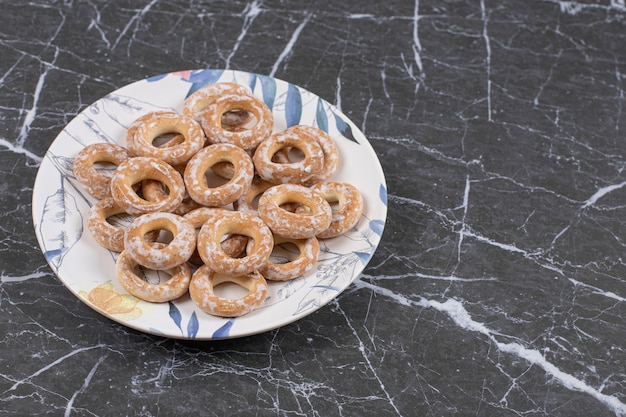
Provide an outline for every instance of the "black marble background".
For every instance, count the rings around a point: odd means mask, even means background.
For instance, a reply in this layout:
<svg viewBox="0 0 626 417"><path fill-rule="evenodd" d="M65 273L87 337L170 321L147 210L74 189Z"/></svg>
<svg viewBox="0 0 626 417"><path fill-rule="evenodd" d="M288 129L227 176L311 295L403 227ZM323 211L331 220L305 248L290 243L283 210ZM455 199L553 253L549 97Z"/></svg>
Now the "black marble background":
<svg viewBox="0 0 626 417"><path fill-rule="evenodd" d="M0 1L0 298L0 416L171 416L176 415L307 416L626 416L626 224L626 6L623 0L579 1L528 0L402 1L259 0L255 1ZM304 87L341 108L366 134L381 160L390 193L388 221L379 249L359 280L333 302L303 320L271 332L235 340L200 342L170 340L135 332L97 314L72 295L47 267L34 236L30 210L32 187L38 167L51 141L77 113L105 94L138 79L172 71L200 68L230 68L275 76Z"/></svg>

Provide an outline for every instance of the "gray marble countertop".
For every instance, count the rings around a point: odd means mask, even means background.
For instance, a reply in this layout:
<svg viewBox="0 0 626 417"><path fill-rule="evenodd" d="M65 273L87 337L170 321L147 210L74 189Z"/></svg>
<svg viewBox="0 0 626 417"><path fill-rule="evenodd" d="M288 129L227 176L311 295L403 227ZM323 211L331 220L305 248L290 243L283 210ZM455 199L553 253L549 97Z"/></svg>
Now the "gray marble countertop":
<svg viewBox="0 0 626 417"><path fill-rule="evenodd" d="M0 1L0 167L1 171L0 330L0 416L219 416L626 416L626 141L626 5L623 0L579 1L327 1L54 1L37 0L26 2ZM388 188L388 217L379 247L358 280L327 305L298 321L261 334L236 339L207 341L168 339L133 330L93 311L63 285L44 259L33 229L31 206L34 179L50 144L71 120L94 101L131 82L171 71L221 67L273 76L305 88L340 108L366 135L381 162Z"/></svg>

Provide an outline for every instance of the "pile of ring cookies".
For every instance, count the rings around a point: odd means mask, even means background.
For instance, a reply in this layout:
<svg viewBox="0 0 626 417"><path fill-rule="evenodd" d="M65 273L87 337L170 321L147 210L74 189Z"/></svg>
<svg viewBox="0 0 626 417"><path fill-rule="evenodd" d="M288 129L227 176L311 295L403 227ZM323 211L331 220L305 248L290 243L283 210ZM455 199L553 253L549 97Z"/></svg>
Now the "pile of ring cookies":
<svg viewBox="0 0 626 417"><path fill-rule="evenodd" d="M136 119L126 132L126 147L110 143L98 143L86 146L75 157L73 168L75 176L87 192L97 199L87 214L87 228L100 245L118 254L115 270L118 281L130 294L150 302L168 302L187 294L206 313L223 317L241 316L261 306L268 294L268 281L287 281L303 275L315 266L320 252L319 239L338 237L355 226L363 210L363 199L358 189L349 183L329 180L339 165L338 149L330 136L316 127L298 125L273 133L274 122L271 110L245 87L234 83L223 82L202 87L184 100L182 113L163 111L147 113ZM247 291L245 296L233 299L218 296L214 288L225 282L237 284ZM150 284L140 276L146 270L162 271L171 277L160 284ZM272 255L277 248L286 246L297 253L279 261ZM108 219L118 215L131 215L129 226L116 225ZM112 175L101 168L103 164L113 164Z"/></svg>

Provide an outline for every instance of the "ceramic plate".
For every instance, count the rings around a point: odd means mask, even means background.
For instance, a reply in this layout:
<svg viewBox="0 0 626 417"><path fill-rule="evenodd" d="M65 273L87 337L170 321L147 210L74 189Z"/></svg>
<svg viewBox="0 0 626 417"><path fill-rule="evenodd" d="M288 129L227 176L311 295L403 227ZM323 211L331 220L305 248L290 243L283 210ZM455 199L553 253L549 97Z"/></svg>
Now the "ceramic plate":
<svg viewBox="0 0 626 417"><path fill-rule="evenodd" d="M178 72L153 77L130 84L113 92L89 106L70 122L52 143L38 171L33 192L33 219L38 241L48 263L65 286L89 306L110 319L139 331L174 338L207 340L239 337L268 331L298 320L330 302L357 278L371 258L381 237L386 219L387 203L385 178L377 156L360 130L337 108L303 88L271 77L245 72L209 69ZM125 131L134 119L147 112L159 110L181 111L184 98L204 85L224 81L235 82L247 86L272 109L275 121L274 130L279 131L296 124L314 125L329 133L336 142L342 162L331 179L349 182L358 187L364 198L364 212L357 226L343 236L321 241L321 253L316 267L305 275L285 283L271 283L267 300L260 308L242 317L231 319L215 317L202 312L187 295L173 302L156 304L142 301L128 294L117 282L114 270L117 255L98 245L85 226L86 215L95 199L86 193L73 175L72 166L75 155L84 146L98 142L110 142L125 145Z"/></svg>

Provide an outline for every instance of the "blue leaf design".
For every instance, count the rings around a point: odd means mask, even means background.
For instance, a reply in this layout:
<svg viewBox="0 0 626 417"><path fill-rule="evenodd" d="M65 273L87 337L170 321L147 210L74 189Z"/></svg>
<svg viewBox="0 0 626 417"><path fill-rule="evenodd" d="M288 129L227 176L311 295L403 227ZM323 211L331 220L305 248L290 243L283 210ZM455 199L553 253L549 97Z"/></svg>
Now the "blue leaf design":
<svg viewBox="0 0 626 417"><path fill-rule="evenodd" d="M182 319L181 314L179 310L172 301L168 302L169 306L169 315L176 325L182 331L181 323Z"/></svg>
<svg viewBox="0 0 626 417"><path fill-rule="evenodd" d="M371 252L367 252L357 251L353 253L356 254L358 256L362 263L366 264L370 258L372 254Z"/></svg>
<svg viewBox="0 0 626 417"><path fill-rule="evenodd" d="M228 337L231 329L234 323L235 318L231 318L223 325L214 332L212 336L214 338L223 338Z"/></svg>
<svg viewBox="0 0 626 417"><path fill-rule="evenodd" d="M256 74L250 74L249 88L253 93L256 85L256 83L257 78Z"/></svg>
<svg viewBox="0 0 626 417"><path fill-rule="evenodd" d="M191 316L187 326L187 335L192 338L195 338L198 332L199 328L199 322L195 311L194 311Z"/></svg>
<svg viewBox="0 0 626 417"><path fill-rule="evenodd" d="M188 96L204 86L218 82L224 71L222 70L198 70L190 73L189 80L192 84L186 96Z"/></svg>
<svg viewBox="0 0 626 417"><path fill-rule="evenodd" d="M324 108L323 102L321 98L318 98L316 113L316 119L319 130L320 129L328 133L328 120L326 112Z"/></svg>
<svg viewBox="0 0 626 417"><path fill-rule="evenodd" d="M58 264L57 263L53 261L57 258L61 257L69 248L60 248L62 249L57 249L46 251L45 250L44 255L47 261L54 264Z"/></svg>
<svg viewBox="0 0 626 417"><path fill-rule="evenodd" d="M275 79L267 76L259 75L258 77L261 83L263 96L263 100L267 106L271 109L273 108L275 98L276 94L276 83Z"/></svg>
<svg viewBox="0 0 626 417"><path fill-rule="evenodd" d="M225 70L216 70L206 69L204 70L192 71L189 75L189 81L195 84L204 84L204 85L216 83L223 74Z"/></svg>
<svg viewBox="0 0 626 417"><path fill-rule="evenodd" d="M287 127L290 127L299 124L300 122L302 110L302 100L300 92L296 86L292 84L289 84L287 92L285 107L285 115L286 119Z"/></svg>
<svg viewBox="0 0 626 417"><path fill-rule="evenodd" d="M379 191L379 197L382 202L386 207L388 203L387 190L384 184L380 184Z"/></svg>
<svg viewBox="0 0 626 417"><path fill-rule="evenodd" d="M149 332L150 332L154 334L163 335L164 333L159 329L152 327L150 327L148 328Z"/></svg>
<svg viewBox="0 0 626 417"><path fill-rule="evenodd" d="M160 80L166 77L168 75L166 74L161 74L155 76L149 77L145 80L148 82L155 82Z"/></svg>
<svg viewBox="0 0 626 417"><path fill-rule="evenodd" d="M384 228L384 221L382 220L371 220L369 223L370 229L374 232L380 236L381 236Z"/></svg>
<svg viewBox="0 0 626 417"><path fill-rule="evenodd" d="M343 120L343 118L337 114L338 113L333 112L337 128L340 133L346 138L356 143L358 143L354 137L351 128L347 122Z"/></svg>

